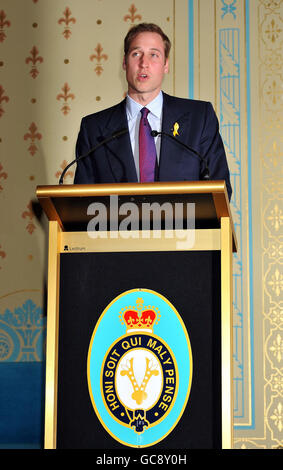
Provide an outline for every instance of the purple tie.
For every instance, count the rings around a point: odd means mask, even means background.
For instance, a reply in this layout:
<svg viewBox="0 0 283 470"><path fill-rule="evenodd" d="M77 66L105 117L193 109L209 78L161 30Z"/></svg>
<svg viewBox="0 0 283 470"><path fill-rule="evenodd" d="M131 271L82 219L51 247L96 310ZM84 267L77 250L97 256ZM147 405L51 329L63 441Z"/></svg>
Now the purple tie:
<svg viewBox="0 0 283 470"><path fill-rule="evenodd" d="M139 156L140 178L140 182L153 182L155 174L156 154L156 149L155 145L154 138L151 134L151 128L148 121L147 116L150 111L146 108L142 108L141 111L142 116L141 117L139 131Z"/></svg>

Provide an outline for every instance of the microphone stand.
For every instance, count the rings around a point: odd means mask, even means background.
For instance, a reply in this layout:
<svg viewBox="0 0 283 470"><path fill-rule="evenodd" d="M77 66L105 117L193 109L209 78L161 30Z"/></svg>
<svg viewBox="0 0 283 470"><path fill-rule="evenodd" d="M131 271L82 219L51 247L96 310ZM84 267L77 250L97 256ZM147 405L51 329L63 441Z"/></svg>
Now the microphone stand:
<svg viewBox="0 0 283 470"><path fill-rule="evenodd" d="M63 184L63 180L66 173L69 168L74 164L90 155L91 153L96 151L97 149L106 144L112 140L128 132L128 129L124 129L120 130L113 133L109 137L105 139L97 145L89 150L86 154L82 155L75 159L66 166L63 171L60 177L59 182L60 185Z"/></svg>
<svg viewBox="0 0 283 470"><path fill-rule="evenodd" d="M156 137L160 135L164 135L170 138L175 142L179 143L179 144L199 157L200 160L204 163L205 167L204 171L202 173L202 179L205 180L209 180L210 178L209 170L208 165L206 159L199 154L196 150L188 146L181 141L177 139L173 136L169 134L162 131L160 132L155 130L151 130L151 136Z"/></svg>

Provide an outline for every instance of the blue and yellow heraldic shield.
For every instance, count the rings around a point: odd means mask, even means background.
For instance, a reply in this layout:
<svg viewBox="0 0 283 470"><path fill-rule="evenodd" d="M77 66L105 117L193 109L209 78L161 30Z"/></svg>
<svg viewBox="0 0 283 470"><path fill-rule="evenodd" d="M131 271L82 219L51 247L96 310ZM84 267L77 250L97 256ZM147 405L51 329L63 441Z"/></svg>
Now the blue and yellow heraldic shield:
<svg viewBox="0 0 283 470"><path fill-rule="evenodd" d="M94 329L89 346L87 366L88 388L93 407L101 423L110 435L122 444L132 447L144 447L151 446L165 438L178 423L187 405L191 387L193 366L191 347L188 333L180 315L171 303L162 295L151 290L137 288L123 293L114 299L102 313Z"/></svg>

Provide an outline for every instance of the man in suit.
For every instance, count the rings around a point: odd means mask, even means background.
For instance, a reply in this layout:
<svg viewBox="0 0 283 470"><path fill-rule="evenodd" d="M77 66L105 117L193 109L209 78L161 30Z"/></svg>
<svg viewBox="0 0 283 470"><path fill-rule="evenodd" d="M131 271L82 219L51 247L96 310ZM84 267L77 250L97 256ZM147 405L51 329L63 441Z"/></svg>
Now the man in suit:
<svg viewBox="0 0 283 470"><path fill-rule="evenodd" d="M79 184L133 182L160 181L190 181L202 179L204 171L208 168L210 180L225 180L229 198L232 192L228 167L224 148L219 131L218 121L211 103L173 97L161 91L164 75L168 73L169 65L170 40L159 27L153 24L143 23L131 28L124 40L124 55L123 66L128 84L128 95L121 103L83 118L77 142L76 151L77 157L85 154L105 139L121 129L125 129L129 131L112 140L78 162L74 183ZM141 111L145 106L148 110L147 121L148 128L165 134L150 137L155 142L154 151L154 163L145 163L140 156L145 151L141 149L140 125L143 119ZM154 164L154 170L146 180L144 174L144 166ZM178 140L195 151L191 151L179 144ZM169 133L174 139L167 136Z"/></svg>

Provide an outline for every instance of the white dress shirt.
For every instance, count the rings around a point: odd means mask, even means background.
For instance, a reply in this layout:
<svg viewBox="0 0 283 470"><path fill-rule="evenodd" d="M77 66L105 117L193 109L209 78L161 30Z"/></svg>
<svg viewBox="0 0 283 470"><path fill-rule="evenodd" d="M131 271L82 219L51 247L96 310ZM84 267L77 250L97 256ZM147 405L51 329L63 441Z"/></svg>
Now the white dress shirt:
<svg viewBox="0 0 283 470"><path fill-rule="evenodd" d="M136 102L131 97L127 95L126 102L126 111L128 123L130 137L138 179L139 182L139 127L141 115L140 111L144 106ZM150 111L148 115L148 120L152 130L161 131L162 125L162 117L163 95L161 91L160 91L159 95L152 101L145 106ZM157 161L159 161L160 147L161 138L158 135L155 139L157 157Z"/></svg>

